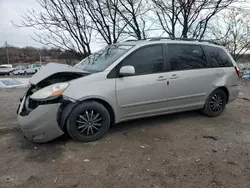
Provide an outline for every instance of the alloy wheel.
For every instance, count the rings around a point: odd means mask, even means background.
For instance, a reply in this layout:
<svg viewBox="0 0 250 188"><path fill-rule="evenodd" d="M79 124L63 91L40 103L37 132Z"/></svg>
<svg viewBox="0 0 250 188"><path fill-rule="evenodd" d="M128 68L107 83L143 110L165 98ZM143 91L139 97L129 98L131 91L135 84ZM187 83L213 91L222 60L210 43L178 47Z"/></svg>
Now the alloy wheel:
<svg viewBox="0 0 250 188"><path fill-rule="evenodd" d="M82 113L78 116L76 121L77 131L81 134L85 136L92 136L96 134L101 131L102 127L102 119L103 119L99 113L93 110L88 110Z"/></svg>
<svg viewBox="0 0 250 188"><path fill-rule="evenodd" d="M218 112L222 110L223 100L224 100L222 96L218 93L216 93L211 99L209 105L210 105L210 109L214 112Z"/></svg>

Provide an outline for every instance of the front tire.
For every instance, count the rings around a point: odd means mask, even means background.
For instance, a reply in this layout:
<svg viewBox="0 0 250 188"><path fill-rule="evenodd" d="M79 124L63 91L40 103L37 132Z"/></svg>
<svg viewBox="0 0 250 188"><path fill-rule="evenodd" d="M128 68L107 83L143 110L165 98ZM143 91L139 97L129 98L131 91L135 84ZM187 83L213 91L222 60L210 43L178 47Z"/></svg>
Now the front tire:
<svg viewBox="0 0 250 188"><path fill-rule="evenodd" d="M69 116L67 120L66 127L68 132L71 137L75 140L86 142L94 141L100 139L107 132L108 132L110 124L110 115L107 109L101 104L95 101L88 101L80 104L73 109Z"/></svg>
<svg viewBox="0 0 250 188"><path fill-rule="evenodd" d="M224 110L227 103L227 96L225 92L221 89L216 89L209 95L205 104L205 105L202 110L204 114L210 117L215 117L221 115Z"/></svg>

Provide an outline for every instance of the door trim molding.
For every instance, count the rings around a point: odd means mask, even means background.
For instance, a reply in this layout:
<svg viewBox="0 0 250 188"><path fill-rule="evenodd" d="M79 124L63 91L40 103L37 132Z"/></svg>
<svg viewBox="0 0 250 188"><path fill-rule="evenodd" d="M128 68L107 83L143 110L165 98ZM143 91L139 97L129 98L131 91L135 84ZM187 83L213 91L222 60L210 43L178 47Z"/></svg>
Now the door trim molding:
<svg viewBox="0 0 250 188"><path fill-rule="evenodd" d="M185 99L197 97L201 97L206 96L206 93L201 93L197 94L189 95L174 97L170 98L168 98L168 101L180 100Z"/></svg>
<svg viewBox="0 0 250 188"><path fill-rule="evenodd" d="M158 115L169 114L179 112L184 112L192 110L199 109L203 106L204 106L204 104L203 102L199 102L191 105L186 105L181 108L173 107L161 109L151 111L143 112L144 113L140 112L130 114L123 118L122 118L120 122L129 120L141 118L150 117Z"/></svg>
<svg viewBox="0 0 250 188"><path fill-rule="evenodd" d="M120 108L134 107L137 106L146 105L155 103L159 103L168 101L167 97L166 99L153 100L144 102L140 102L136 103L128 104L120 106Z"/></svg>
<svg viewBox="0 0 250 188"><path fill-rule="evenodd" d="M206 93L199 93L201 94L188 95L176 97L169 98L157 100L153 100L144 102L140 102L136 103L128 104L120 106L120 108L134 107L137 106L146 105L155 103L159 103L169 101L179 100L191 98L197 97L201 97L206 96Z"/></svg>

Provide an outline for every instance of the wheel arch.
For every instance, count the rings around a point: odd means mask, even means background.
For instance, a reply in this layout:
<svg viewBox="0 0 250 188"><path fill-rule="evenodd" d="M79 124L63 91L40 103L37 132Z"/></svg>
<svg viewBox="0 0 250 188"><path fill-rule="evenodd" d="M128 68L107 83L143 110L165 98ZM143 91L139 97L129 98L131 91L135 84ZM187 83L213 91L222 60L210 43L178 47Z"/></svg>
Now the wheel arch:
<svg viewBox="0 0 250 188"><path fill-rule="evenodd" d="M220 89L224 91L227 97L227 102L226 100L227 104L229 100L229 92L227 88L228 87L222 86L219 87L214 90L214 91L218 89Z"/></svg>
<svg viewBox="0 0 250 188"><path fill-rule="evenodd" d="M98 98L89 98L73 103L69 101L63 101L58 110L57 116L57 120L58 124L61 129L61 130L65 131L66 129L66 122L67 120L69 115L74 108L78 105L83 103L87 101L94 101L98 102L104 106L108 111L110 115L111 125L115 124L115 113L113 108L106 100Z"/></svg>
<svg viewBox="0 0 250 188"><path fill-rule="evenodd" d="M106 100L98 98L88 98L90 99L86 99L80 102L81 103L88 101L94 101L98 102L104 106L108 111L110 115L111 125L115 124L115 113L113 108Z"/></svg>
<svg viewBox="0 0 250 188"><path fill-rule="evenodd" d="M206 115L210 117L215 117L221 114L223 111L225 107L228 102L229 98L229 92L227 88L228 87L222 86L218 86L220 87L216 87L208 96L208 98L207 98L203 108L202 107L202 112ZM224 92L226 97L226 101L225 102L221 104L223 108L222 110L215 112L211 112L211 110L208 103L210 103L209 100L213 97L212 93L213 94L217 92L219 91L223 91ZM210 96L210 99L209 98ZM220 113L217 113L218 112Z"/></svg>

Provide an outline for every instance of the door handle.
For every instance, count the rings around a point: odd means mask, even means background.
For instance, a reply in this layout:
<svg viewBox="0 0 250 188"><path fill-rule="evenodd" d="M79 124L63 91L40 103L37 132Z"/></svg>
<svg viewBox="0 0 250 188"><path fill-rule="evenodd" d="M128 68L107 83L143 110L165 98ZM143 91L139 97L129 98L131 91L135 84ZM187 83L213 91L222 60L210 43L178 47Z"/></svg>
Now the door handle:
<svg viewBox="0 0 250 188"><path fill-rule="evenodd" d="M157 80L158 81L162 81L167 80L167 78L163 76L159 76Z"/></svg>
<svg viewBox="0 0 250 188"><path fill-rule="evenodd" d="M179 78L179 76L175 74L171 75L172 76L168 79L175 79Z"/></svg>

